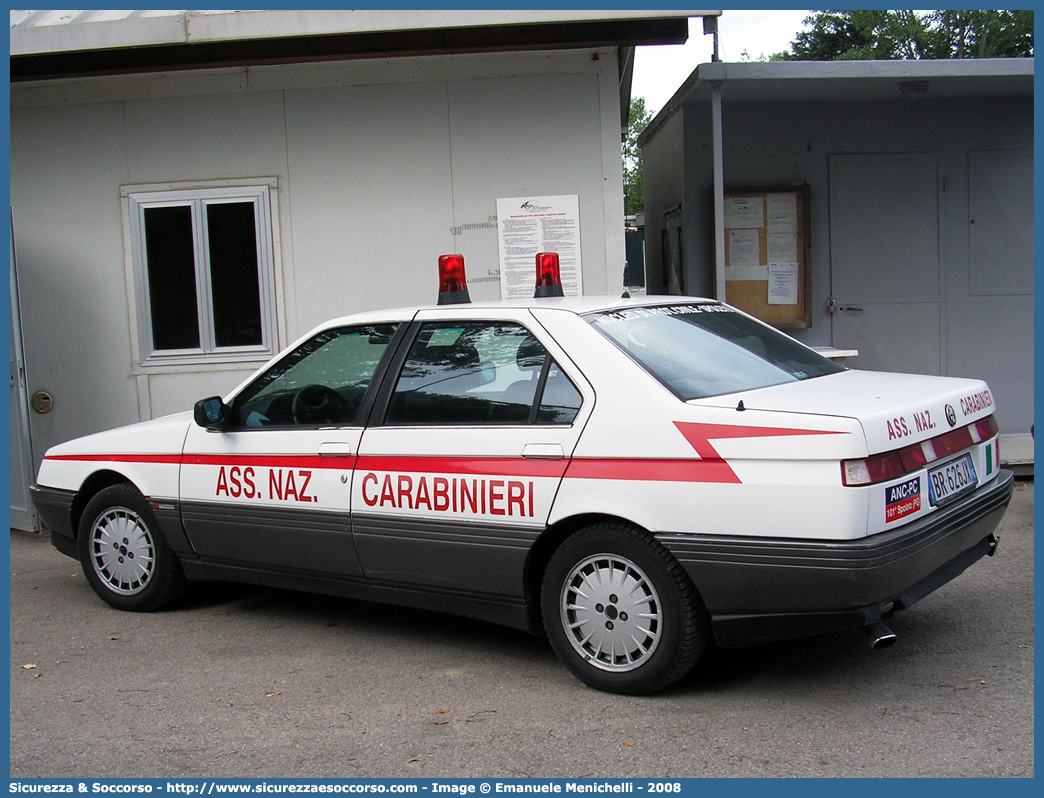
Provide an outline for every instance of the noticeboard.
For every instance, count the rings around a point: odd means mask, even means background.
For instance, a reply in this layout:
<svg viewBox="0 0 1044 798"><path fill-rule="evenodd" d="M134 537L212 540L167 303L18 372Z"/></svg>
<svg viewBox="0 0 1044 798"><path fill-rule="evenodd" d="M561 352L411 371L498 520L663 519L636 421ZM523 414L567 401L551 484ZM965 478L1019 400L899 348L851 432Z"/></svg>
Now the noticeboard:
<svg viewBox="0 0 1044 798"><path fill-rule="evenodd" d="M724 191L725 262L726 302L778 328L785 329L807 328L811 326L810 216L809 212L810 190L808 185L728 188Z"/></svg>

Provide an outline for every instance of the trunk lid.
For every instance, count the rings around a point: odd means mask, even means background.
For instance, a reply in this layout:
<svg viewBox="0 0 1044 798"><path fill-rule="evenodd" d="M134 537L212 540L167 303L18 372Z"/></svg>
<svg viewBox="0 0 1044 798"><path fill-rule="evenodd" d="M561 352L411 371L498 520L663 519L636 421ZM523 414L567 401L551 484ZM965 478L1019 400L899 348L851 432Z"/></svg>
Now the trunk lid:
<svg viewBox="0 0 1044 798"><path fill-rule="evenodd" d="M688 403L697 406L735 408L742 399L745 409L855 418L863 428L869 455L887 451L928 439L992 414L995 408L992 393L982 380L896 373L847 370L841 373L721 396L692 400Z"/></svg>

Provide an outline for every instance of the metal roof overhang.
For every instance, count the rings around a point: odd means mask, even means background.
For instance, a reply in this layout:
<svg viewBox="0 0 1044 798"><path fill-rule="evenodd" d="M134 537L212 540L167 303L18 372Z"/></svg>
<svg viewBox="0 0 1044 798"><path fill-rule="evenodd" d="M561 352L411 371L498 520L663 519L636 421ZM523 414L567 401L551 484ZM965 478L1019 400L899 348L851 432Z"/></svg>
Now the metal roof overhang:
<svg viewBox="0 0 1044 798"><path fill-rule="evenodd" d="M631 48L638 45L683 43L687 39L689 16L718 15L721 11L597 12L369 12L347 11L313 12L274 11L227 14L188 12L178 15L53 24L11 26L11 82L90 76L269 64L428 55L604 47Z"/></svg>
<svg viewBox="0 0 1044 798"><path fill-rule="evenodd" d="M684 104L710 102L716 89L724 103L901 100L900 84L924 83L925 99L998 96L1033 96L1034 68L1032 58L1007 58L1003 59L966 59L903 61L878 61L707 63L696 68L643 132L639 140L640 147Z"/></svg>
<svg viewBox="0 0 1044 798"><path fill-rule="evenodd" d="M1002 59L966 59L903 61L780 62L735 64L719 63L702 65L698 68L699 78L694 93L685 99L709 98L711 84L720 83L724 98L732 102L767 101L849 100L894 99L900 97L899 84L926 80L929 97L961 97L1033 94L1033 58L1007 58Z"/></svg>
<svg viewBox="0 0 1044 798"><path fill-rule="evenodd" d="M720 16L721 10L616 11L580 10L431 11L349 10L306 11L281 10L273 11L154 11L12 12L10 78L13 83L96 76L361 59L499 52L616 47L622 129L627 125L635 46L685 43L689 17Z"/></svg>

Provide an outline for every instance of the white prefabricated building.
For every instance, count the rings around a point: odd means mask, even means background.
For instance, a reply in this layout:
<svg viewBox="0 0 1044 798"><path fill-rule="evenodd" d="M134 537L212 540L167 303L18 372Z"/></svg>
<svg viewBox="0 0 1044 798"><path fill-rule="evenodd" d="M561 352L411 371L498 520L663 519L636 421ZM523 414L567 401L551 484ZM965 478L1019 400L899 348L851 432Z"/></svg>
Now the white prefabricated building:
<svg viewBox="0 0 1044 798"><path fill-rule="evenodd" d="M497 198L574 195L578 197L584 292L620 292L625 258L620 141L629 101L631 60L635 45L684 42L689 18L721 12L272 11L268 12L11 12L11 205L12 251L11 524L18 529L34 527L26 488L48 446L87 433L187 409L200 397L228 392L274 353L324 319L364 310L433 302L439 254L463 253L473 300L500 298ZM146 264L180 248L189 253L195 272L168 282L148 281ZM186 295L185 278L199 290Z"/></svg>

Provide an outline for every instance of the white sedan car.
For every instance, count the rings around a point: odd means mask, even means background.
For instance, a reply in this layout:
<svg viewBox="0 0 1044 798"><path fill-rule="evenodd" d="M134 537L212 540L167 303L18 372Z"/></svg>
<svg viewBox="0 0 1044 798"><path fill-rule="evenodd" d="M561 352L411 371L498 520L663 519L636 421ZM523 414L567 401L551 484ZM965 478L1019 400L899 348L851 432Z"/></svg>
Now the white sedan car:
<svg viewBox="0 0 1044 798"><path fill-rule="evenodd" d="M634 694L658 690L686 674L712 638L726 648L862 626L881 644L893 638L881 621L949 581L997 545L993 533L1013 493L1012 474L1000 470L993 396L980 380L847 370L742 312L712 300L678 297L565 299L552 284L531 300L469 304L461 263L446 258L441 305L352 315L321 324L224 397L205 399L187 412L73 440L48 450L39 472L34 501L57 549L79 560L94 591L114 608L148 611L170 604L191 580L233 580L434 609L546 634L569 670L594 688Z"/></svg>

